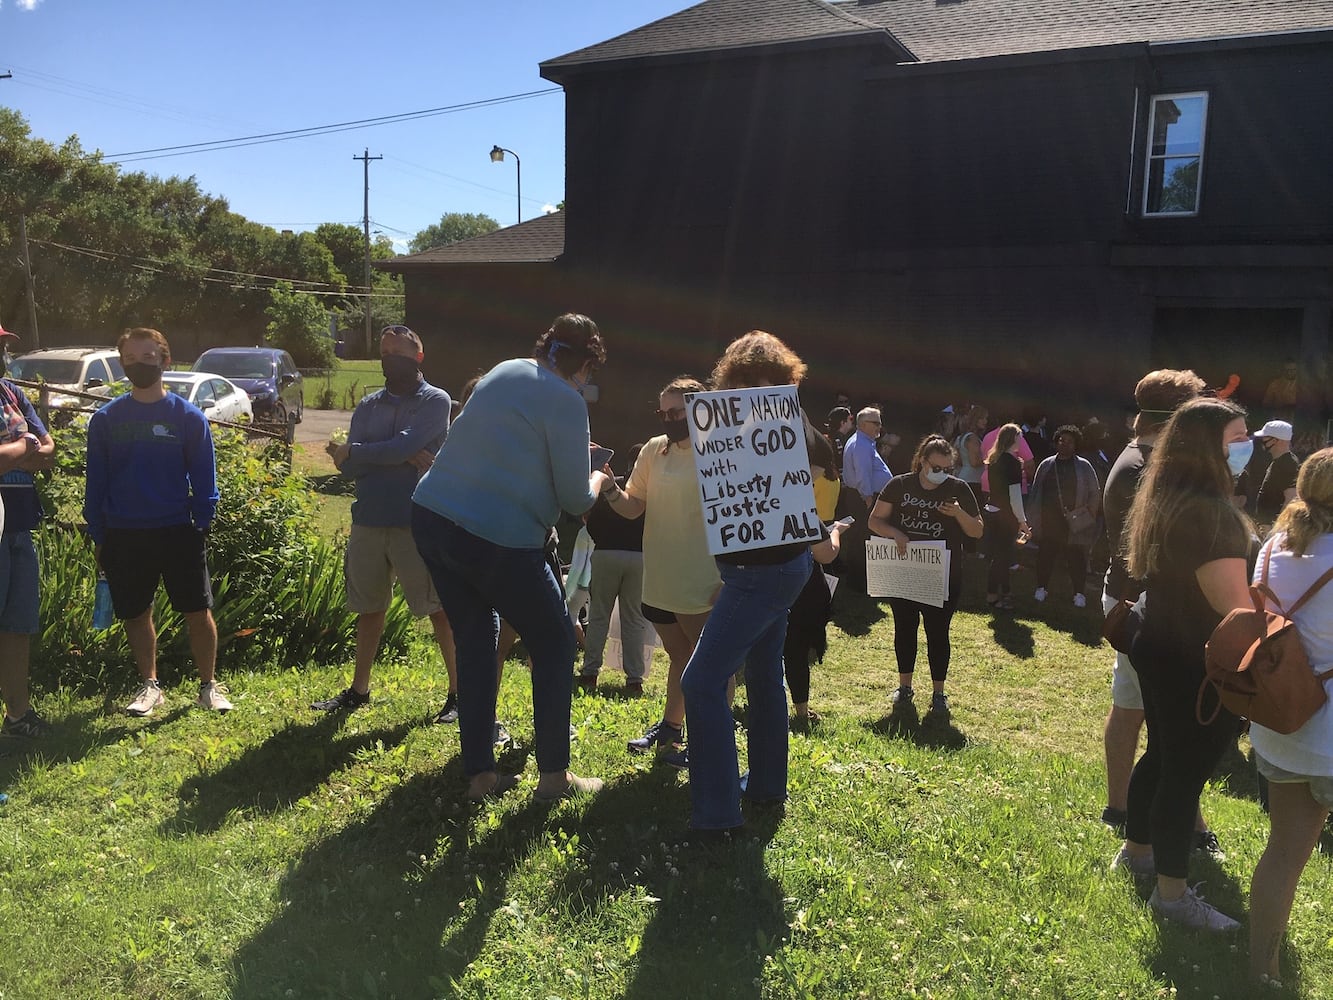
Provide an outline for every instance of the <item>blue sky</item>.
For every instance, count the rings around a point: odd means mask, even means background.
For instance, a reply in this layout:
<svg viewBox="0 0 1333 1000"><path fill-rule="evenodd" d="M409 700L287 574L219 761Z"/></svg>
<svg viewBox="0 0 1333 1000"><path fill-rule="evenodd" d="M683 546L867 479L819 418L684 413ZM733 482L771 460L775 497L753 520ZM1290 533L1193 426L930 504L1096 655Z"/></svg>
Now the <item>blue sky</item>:
<svg viewBox="0 0 1333 1000"><path fill-rule="evenodd" d="M0 73L11 70L14 78L0 81L0 103L23 112L36 136L58 143L75 134L87 149L113 154L410 112L550 88L538 73L538 62L606 39L692 5L690 0L355 0L235 0L225 4L176 0L0 0ZM195 177L203 191L228 199L232 209L258 222L299 231L327 221L361 224L363 148L385 159L371 163L371 214L375 228L401 242L448 211L485 212L506 226L516 221L516 176L512 160L492 164L487 152L497 143L521 156L524 219L564 197L564 99L560 92L511 103L330 135L129 163L125 169Z"/></svg>

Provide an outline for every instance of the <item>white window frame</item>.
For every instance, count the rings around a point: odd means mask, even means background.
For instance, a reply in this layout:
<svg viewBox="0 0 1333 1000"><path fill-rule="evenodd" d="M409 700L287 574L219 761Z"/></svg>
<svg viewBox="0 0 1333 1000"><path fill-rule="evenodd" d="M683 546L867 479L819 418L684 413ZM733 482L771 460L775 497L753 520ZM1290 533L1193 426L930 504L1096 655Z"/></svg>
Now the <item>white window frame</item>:
<svg viewBox="0 0 1333 1000"><path fill-rule="evenodd" d="M1177 218L1198 216L1200 209L1208 127L1208 115L1209 95L1207 91L1195 91L1150 95L1148 127L1146 137L1143 182L1142 215L1146 218ZM1184 157L1166 155L1154 156L1152 150L1158 102L1202 98L1201 129L1198 153L1189 156L1197 156L1199 163L1199 174L1193 211L1151 211L1149 207L1150 184L1153 162Z"/></svg>

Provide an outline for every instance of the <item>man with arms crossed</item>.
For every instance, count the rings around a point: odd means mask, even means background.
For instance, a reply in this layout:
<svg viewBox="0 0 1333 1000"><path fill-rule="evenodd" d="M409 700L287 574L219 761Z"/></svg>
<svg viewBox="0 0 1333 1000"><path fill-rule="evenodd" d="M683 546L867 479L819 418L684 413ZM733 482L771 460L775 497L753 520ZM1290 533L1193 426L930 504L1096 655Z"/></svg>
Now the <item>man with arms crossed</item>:
<svg viewBox="0 0 1333 1000"><path fill-rule="evenodd" d="M166 337L152 328L126 329L117 342L122 364L133 390L113 400L90 417L87 438L87 465L84 513L99 565L107 577L116 618L121 619L143 683L125 711L132 716L148 716L165 700L157 679L156 637L151 608L159 580L163 581L173 608L186 618L191 650L200 681L198 706L223 713L233 707L214 677L218 634L211 614L212 596L204 543L215 514L218 500L213 442L207 419L199 409L165 388L161 376L172 362Z"/></svg>
<svg viewBox="0 0 1333 1000"><path fill-rule="evenodd" d="M446 437L450 425L451 403L448 393L427 383L419 370L424 354L419 336L405 325L386 326L381 334L381 365L386 388L363 398L353 413L346 443L328 445L327 450L341 473L354 479L356 493L345 561L348 608L357 615L354 675L350 686L335 696L311 705L319 711L351 710L369 703L370 678L396 576L413 615L429 617L448 672L449 695L435 722L457 722L455 647L452 630L410 532L412 494Z"/></svg>

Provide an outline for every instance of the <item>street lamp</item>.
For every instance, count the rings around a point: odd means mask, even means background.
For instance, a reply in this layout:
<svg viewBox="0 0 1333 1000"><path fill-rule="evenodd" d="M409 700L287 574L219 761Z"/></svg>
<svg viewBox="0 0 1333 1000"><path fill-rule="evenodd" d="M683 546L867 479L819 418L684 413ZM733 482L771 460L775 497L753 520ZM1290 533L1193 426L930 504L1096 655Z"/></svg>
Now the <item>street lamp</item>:
<svg viewBox="0 0 1333 1000"><path fill-rule="evenodd" d="M506 152L514 158L516 165L518 222L522 222L521 195L521 161L519 156L513 151L494 144L490 154L491 161L499 163L504 161Z"/></svg>

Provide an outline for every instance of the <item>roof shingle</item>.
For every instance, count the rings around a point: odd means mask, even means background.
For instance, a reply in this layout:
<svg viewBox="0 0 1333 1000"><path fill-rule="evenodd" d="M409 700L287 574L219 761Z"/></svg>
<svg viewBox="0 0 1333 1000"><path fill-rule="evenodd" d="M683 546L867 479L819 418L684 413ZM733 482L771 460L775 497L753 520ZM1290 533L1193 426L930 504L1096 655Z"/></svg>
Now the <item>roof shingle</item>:
<svg viewBox="0 0 1333 1000"><path fill-rule="evenodd" d="M1153 43L1333 28L1333 0L956 0L946 3L928 0L709 0L611 39L543 62L542 74L555 79L571 68L649 57L733 50L765 45L862 37L896 43L907 61L937 62L1140 42Z"/></svg>
<svg viewBox="0 0 1333 1000"><path fill-rule="evenodd" d="M404 255L375 263L378 269L392 272L436 264L503 263L551 262L564 253L565 212L557 211L483 235L414 254Z"/></svg>

